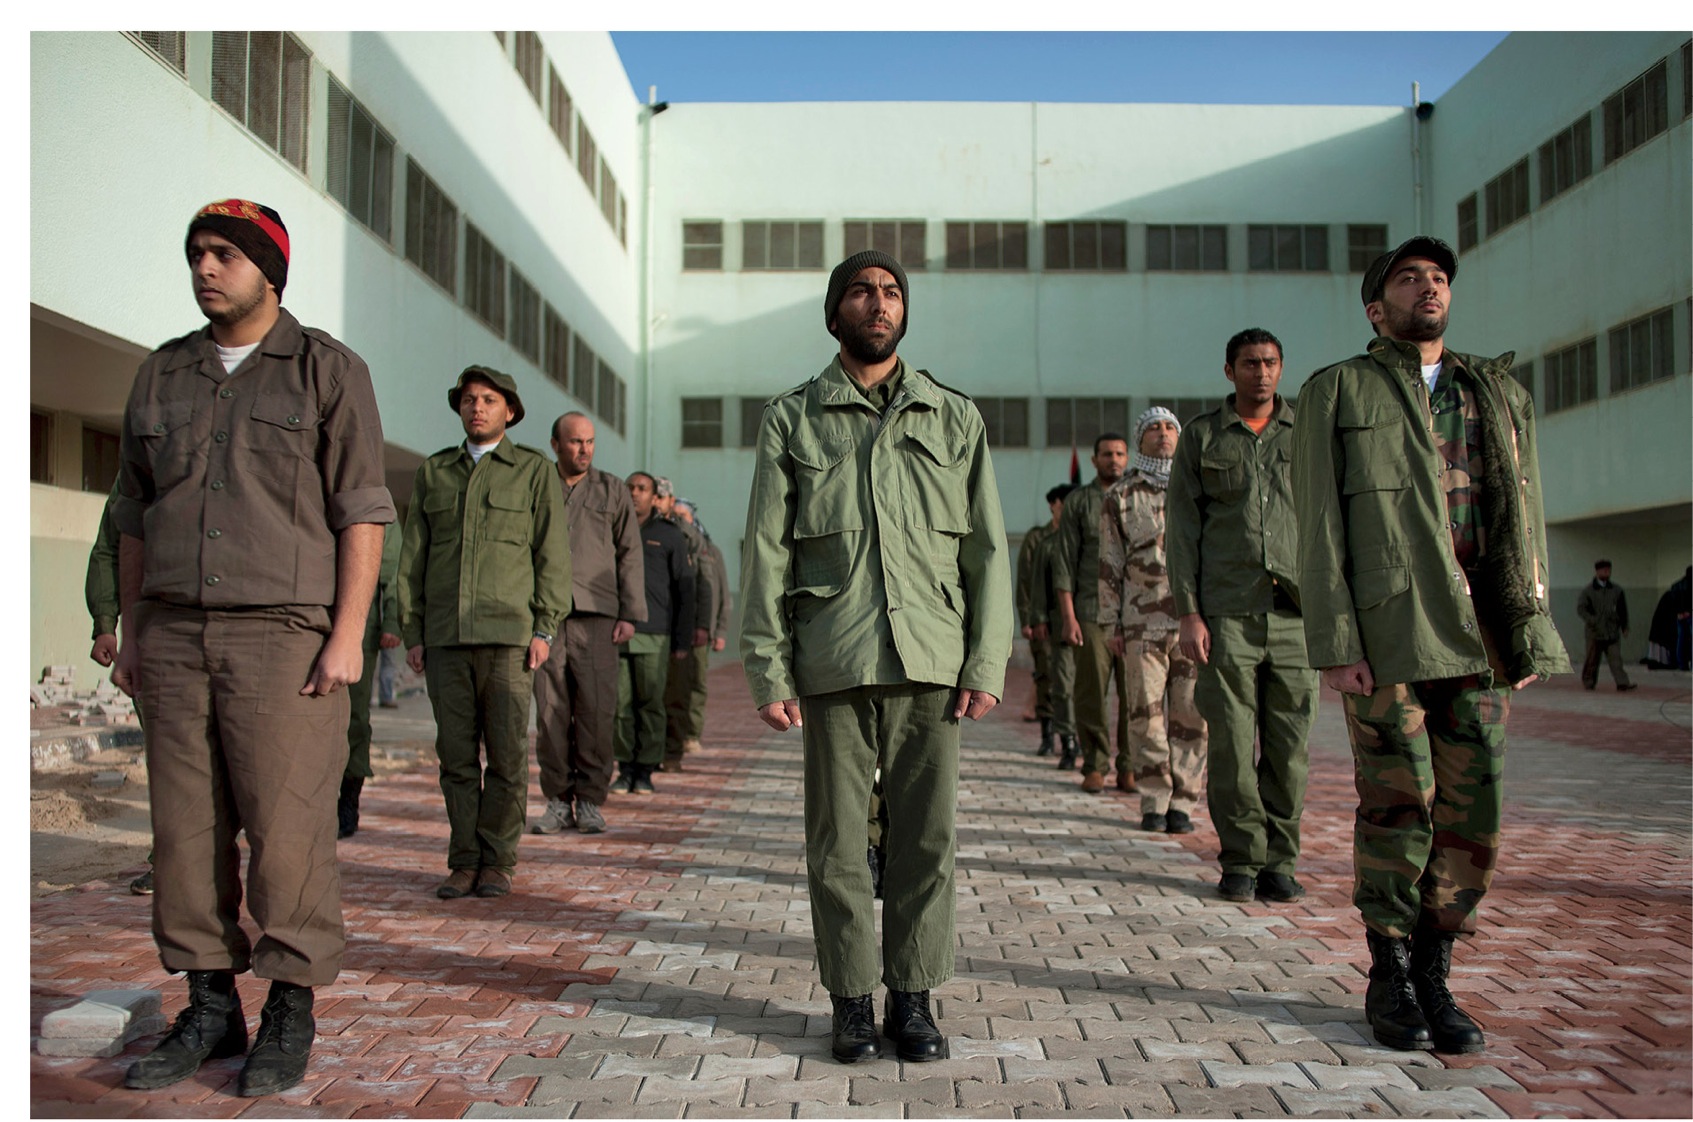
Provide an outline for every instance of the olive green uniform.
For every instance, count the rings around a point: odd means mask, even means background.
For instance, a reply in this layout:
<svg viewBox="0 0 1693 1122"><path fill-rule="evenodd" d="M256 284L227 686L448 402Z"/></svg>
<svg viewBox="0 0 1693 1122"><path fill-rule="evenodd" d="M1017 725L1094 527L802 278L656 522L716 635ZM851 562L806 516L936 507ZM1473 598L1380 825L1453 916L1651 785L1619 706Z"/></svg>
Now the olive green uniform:
<svg viewBox="0 0 1693 1122"><path fill-rule="evenodd" d="M818 377L768 402L759 429L741 575L743 665L757 707L798 697L803 721L808 884L822 983L842 998L869 994L880 978L893 990L925 991L952 977L954 957L954 826L960 726L951 710L960 687L1001 697L1013 631L1012 588L998 494L980 415L969 399L899 361L890 377L873 391L861 390L836 358ZM877 968L874 908L866 856L872 775L879 763L888 814L881 970Z"/></svg>
<svg viewBox="0 0 1693 1122"><path fill-rule="evenodd" d="M1076 724L1074 698L1076 683L1076 651L1062 640L1062 615L1053 585L1054 561L1059 540L1056 526L1039 541L1031 559L1030 614L1028 618L1031 624L1047 624L1046 641L1033 640L1031 646L1040 648L1047 668L1047 690L1053 732L1061 737L1076 735Z"/></svg>
<svg viewBox="0 0 1693 1122"><path fill-rule="evenodd" d="M1294 410L1278 395L1265 430L1257 434L1237 416L1232 393L1223 406L1190 420L1174 456L1167 503L1168 568L1177 616L1200 613L1210 633L1209 660L1199 666L1194 698L1209 730L1207 802L1220 842L1219 861L1224 874L1295 873L1300 849L1300 824L1308 772L1308 736L1317 710L1320 676L1306 658L1304 630L1297 606L1297 533L1291 486Z"/></svg>
<svg viewBox="0 0 1693 1122"><path fill-rule="evenodd" d="M380 638L383 633L399 636L401 627L398 614L397 574L403 533L397 523L390 523L384 529L383 549L378 583L368 615L363 640L364 668L360 681L348 687L350 710L348 736L349 752L344 777L370 778L373 774L369 761L372 732L370 714L370 701L380 661Z"/></svg>
<svg viewBox="0 0 1693 1122"><path fill-rule="evenodd" d="M1074 713L1082 751L1084 772L1107 773L1111 761L1110 694L1114 684L1118 698L1116 737L1119 769L1132 774L1129 720L1130 704L1126 661L1112 652L1108 642L1118 623L1114 612L1101 602L1102 567L1101 548L1106 529L1105 492L1097 476L1090 484L1069 493L1061 513L1053 557L1053 585L1056 592L1070 592L1084 643L1074 650L1075 668Z"/></svg>
<svg viewBox="0 0 1693 1122"><path fill-rule="evenodd" d="M684 741L698 738L699 729L690 716L697 697L699 708L703 717L704 676L709 664L709 642L696 646L690 633L686 658L672 660L668 668L664 691L664 706L666 715L664 759L672 763L681 761ZM713 595L712 576L705 561L705 538L698 528L680 517L666 516L665 520L676 526L686 540L688 561L695 575L696 628L709 630L709 606Z"/></svg>
<svg viewBox="0 0 1693 1122"><path fill-rule="evenodd" d="M1377 337L1363 354L1316 373L1301 390L1292 467L1299 534L1299 592L1310 661L1316 667L1341 667L1367 658L1376 684L1372 695L1344 697L1360 802L1355 830L1355 903L1369 928L1385 936L1407 937L1420 925L1462 935L1474 932L1476 909L1491 881L1500 846L1505 721L1512 682L1570 669L1547 604L1549 577L1532 400L1510 375L1511 354L1487 360L1446 350L1434 392L1423 382L1416 345Z"/></svg>
<svg viewBox="0 0 1693 1122"><path fill-rule="evenodd" d="M405 647L424 646L426 683L437 723L436 749L449 824L448 865L453 870L513 869L524 823L528 770L528 724L533 678L525 663L531 638L537 634L556 636L571 599L570 552L562 497L552 460L505 437L476 462L463 443L431 455L417 470L400 559L398 604ZM481 745L486 745L486 768L479 761Z"/></svg>
<svg viewBox="0 0 1693 1122"><path fill-rule="evenodd" d="M1043 541L1053 533L1053 526L1048 522L1033 527L1026 532L1019 547L1015 575L1015 606L1019 628L1033 627L1037 621L1032 608L1036 560ZM1034 709L1037 718L1050 721L1052 713L1048 644L1032 637L1028 640L1033 665Z"/></svg>

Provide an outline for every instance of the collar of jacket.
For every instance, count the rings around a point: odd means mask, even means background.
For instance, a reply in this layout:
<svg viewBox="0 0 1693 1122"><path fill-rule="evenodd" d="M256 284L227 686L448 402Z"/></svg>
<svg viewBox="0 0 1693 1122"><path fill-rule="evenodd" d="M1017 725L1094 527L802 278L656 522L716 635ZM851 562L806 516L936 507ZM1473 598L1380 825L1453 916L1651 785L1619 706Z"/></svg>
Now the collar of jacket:
<svg viewBox="0 0 1693 1122"><path fill-rule="evenodd" d="M512 441L508 435L503 435L501 440L496 446L485 453L483 458L492 457L509 464L515 463L516 458ZM469 459L470 455L467 447L468 437L458 445L458 451L463 458Z"/></svg>
<svg viewBox="0 0 1693 1122"><path fill-rule="evenodd" d="M1377 336L1370 341L1366 352L1383 366L1410 373L1420 379L1422 363L1419 349L1414 343ZM1441 359L1443 373L1447 366L1468 372L1473 376L1488 374L1497 376L1507 374L1514 363L1515 351L1508 351L1490 359L1464 355L1444 347Z"/></svg>
<svg viewBox="0 0 1693 1122"><path fill-rule="evenodd" d="M287 357L300 354L304 347L304 333L298 321L285 309L279 308L277 320L261 341L257 349L259 353ZM192 335L171 356L164 367L166 371L208 362L213 364L219 373L223 372L222 360L218 356L209 323Z"/></svg>
<svg viewBox="0 0 1693 1122"><path fill-rule="evenodd" d="M856 387L837 354L827 368L819 376L817 382L820 403L826 406L857 405L874 409ZM900 392L889 406L891 410L901 399L912 399L930 408L937 408L941 403L941 393L924 371L912 369L896 356L896 372L902 379Z"/></svg>
<svg viewBox="0 0 1693 1122"><path fill-rule="evenodd" d="M1283 396L1275 393L1271 419L1279 424L1291 426L1294 422L1293 407ZM1234 404L1237 395L1231 392L1226 398L1220 412L1226 424L1245 423L1242 417L1235 411Z"/></svg>

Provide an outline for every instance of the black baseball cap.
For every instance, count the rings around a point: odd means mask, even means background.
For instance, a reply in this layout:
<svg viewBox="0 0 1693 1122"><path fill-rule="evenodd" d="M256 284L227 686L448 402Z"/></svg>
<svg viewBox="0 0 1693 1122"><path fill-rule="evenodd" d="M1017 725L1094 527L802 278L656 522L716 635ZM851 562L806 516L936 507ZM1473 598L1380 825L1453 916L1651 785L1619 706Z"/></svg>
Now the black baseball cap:
<svg viewBox="0 0 1693 1122"><path fill-rule="evenodd" d="M1435 262L1445 273L1449 284L1454 281L1457 269L1457 257L1450 245L1437 238L1419 235L1409 239L1393 250L1378 257L1365 272L1361 288L1362 302L1366 305L1379 299L1387 276L1400 261L1408 257L1423 257Z"/></svg>

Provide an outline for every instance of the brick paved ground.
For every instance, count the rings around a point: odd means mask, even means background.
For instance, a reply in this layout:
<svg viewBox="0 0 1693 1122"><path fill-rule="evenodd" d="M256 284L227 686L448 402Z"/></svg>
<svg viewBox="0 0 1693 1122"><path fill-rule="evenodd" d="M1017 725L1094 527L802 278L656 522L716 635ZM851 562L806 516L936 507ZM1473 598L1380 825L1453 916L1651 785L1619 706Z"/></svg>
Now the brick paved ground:
<svg viewBox="0 0 1693 1122"><path fill-rule="evenodd" d="M816 982L803 880L798 739L759 734L736 666L715 670L706 751L680 775L660 774L657 797L614 796L604 836L525 837L516 895L504 900L435 901L446 829L429 762L366 787L364 829L342 848L349 947L339 984L318 993L318 1043L306 1082L273 1100L234 1097L239 1060L211 1062L193 1080L150 1094L121 1089L122 1072L150 1038L112 1059L31 1059L31 1109L36 1116L625 1117L1005 1117L1189 1115L1686 1117L1693 1113L1688 675L1642 674L1638 693L1583 692L1573 677L1522 694L1512 720L1507 851L1476 941L1458 951L1452 985L1488 1032L1488 1051L1466 1058L1372 1048L1361 1011L1366 953L1349 898L1350 771L1338 706L1327 696L1315 736L1302 877L1312 892L1299 906L1231 905L1213 896L1215 840L1201 812L1199 833L1183 839L1140 834L1132 798L1085 795L1033 753L1034 726L1016 720L1029 684L1016 675L1006 704L968 735L960 812L958 977L936 993L954 1058L930 1065L836 1064L827 1055L828 999ZM173 1016L184 986L159 970L147 930L148 904L117 880L34 902L31 1023L93 989L156 986ZM416 698L378 727L389 742L429 736L426 705ZM264 989L248 978L244 998L254 1025Z"/></svg>

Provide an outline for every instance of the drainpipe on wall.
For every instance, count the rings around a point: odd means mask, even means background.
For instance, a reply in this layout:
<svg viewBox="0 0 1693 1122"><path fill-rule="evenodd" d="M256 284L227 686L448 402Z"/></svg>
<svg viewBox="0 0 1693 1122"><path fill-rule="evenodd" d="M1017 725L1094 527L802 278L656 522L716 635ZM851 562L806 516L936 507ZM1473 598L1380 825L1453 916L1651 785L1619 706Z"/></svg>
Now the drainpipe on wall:
<svg viewBox="0 0 1693 1122"><path fill-rule="evenodd" d="M1423 159L1421 143L1421 127L1422 121L1420 91L1420 82L1412 81L1411 114L1411 157L1412 169L1414 234L1427 233L1424 215L1423 179Z"/></svg>
<svg viewBox="0 0 1693 1122"><path fill-rule="evenodd" d="M641 441L633 459L637 465L650 462L653 421L652 364L652 275L654 187L652 161L652 119L657 113L656 85L649 85L648 101L641 111L643 199L638 312L640 323L643 415Z"/></svg>

